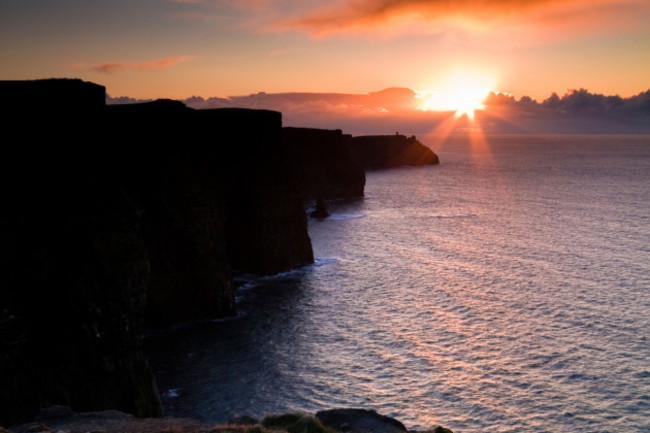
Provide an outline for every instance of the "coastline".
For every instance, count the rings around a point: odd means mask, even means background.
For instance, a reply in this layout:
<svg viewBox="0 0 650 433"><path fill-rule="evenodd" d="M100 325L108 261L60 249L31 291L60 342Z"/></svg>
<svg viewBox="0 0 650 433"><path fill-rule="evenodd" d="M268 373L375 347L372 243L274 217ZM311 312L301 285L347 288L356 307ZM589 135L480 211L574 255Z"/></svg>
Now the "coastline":
<svg viewBox="0 0 650 433"><path fill-rule="evenodd" d="M305 202L364 196L365 166L372 165L361 151L355 160L352 139L341 131L283 127L281 112L239 108L195 110L178 101L160 100L138 104L106 105L106 87L77 79L0 81L6 105L12 108L5 117L9 136L24 137L9 144L1 163L1 190L5 205L0 230L2 264L0 302L0 422L4 424L28 421L39 408L62 403L80 411L118 409L144 418L164 415L154 375L144 354L140 337L144 332L196 321L236 316L233 270L268 277L314 263ZM434 153L411 136L375 136L366 138L369 146L383 155L382 165L431 163L438 162Z"/></svg>

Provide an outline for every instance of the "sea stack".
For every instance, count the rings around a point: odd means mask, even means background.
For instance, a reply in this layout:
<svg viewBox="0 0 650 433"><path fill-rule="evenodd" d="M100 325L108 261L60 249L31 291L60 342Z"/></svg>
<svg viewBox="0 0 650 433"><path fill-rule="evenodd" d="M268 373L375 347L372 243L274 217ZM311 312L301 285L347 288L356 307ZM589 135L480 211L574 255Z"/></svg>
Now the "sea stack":
<svg viewBox="0 0 650 433"><path fill-rule="evenodd" d="M324 219L330 216L329 212L327 210L325 202L323 198L319 197L317 201L315 210L310 213L310 216L313 218L320 219Z"/></svg>

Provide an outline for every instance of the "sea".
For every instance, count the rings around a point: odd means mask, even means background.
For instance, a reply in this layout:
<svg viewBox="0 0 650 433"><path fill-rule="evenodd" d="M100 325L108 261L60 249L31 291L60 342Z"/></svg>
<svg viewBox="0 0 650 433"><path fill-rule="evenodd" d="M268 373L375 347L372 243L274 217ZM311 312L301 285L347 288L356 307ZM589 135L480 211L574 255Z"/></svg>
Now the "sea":
<svg viewBox="0 0 650 433"><path fill-rule="evenodd" d="M230 319L189 324L148 337L145 342L168 415L194 417L219 424L242 414L260 418L268 413L307 412L343 407L371 409L402 421L409 429L426 429L442 424L456 432L650 432L650 136L612 135L482 135L476 133L423 139L440 157L441 165L368 171L365 198L329 202L330 218L308 222L316 263L272 278L238 274L238 317Z"/></svg>

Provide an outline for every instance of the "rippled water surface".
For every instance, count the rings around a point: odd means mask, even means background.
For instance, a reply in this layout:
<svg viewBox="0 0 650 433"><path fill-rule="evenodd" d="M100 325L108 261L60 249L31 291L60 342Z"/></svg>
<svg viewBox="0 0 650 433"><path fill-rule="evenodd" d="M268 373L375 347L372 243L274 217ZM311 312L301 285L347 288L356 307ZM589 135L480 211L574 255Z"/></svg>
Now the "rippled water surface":
<svg viewBox="0 0 650 433"><path fill-rule="evenodd" d="M633 432L650 431L650 136L500 136L472 142L459 136L433 146L443 162L438 166L369 172L365 199L330 204L333 218L309 223L317 264L285 275L251 280L239 293L240 317L234 320L195 324L147 340L168 414L222 422L236 416L300 410L311 412L341 406L370 408L399 419L409 428L425 428L440 423L458 432L517 432L528 431Z"/></svg>

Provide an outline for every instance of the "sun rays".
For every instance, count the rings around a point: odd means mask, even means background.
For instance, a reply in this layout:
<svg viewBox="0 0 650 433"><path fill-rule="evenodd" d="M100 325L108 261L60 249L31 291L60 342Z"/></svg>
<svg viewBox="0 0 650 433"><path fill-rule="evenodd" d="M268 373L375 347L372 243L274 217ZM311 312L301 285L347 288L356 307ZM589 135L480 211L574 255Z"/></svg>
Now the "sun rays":
<svg viewBox="0 0 650 433"><path fill-rule="evenodd" d="M419 99L421 99L421 104L420 109L426 111L454 111L456 119L466 115L470 120L474 120L475 112L484 108L483 102L492 91L495 82L494 78L487 74L477 72L461 71L454 71L451 76L434 87L434 90L419 92Z"/></svg>

